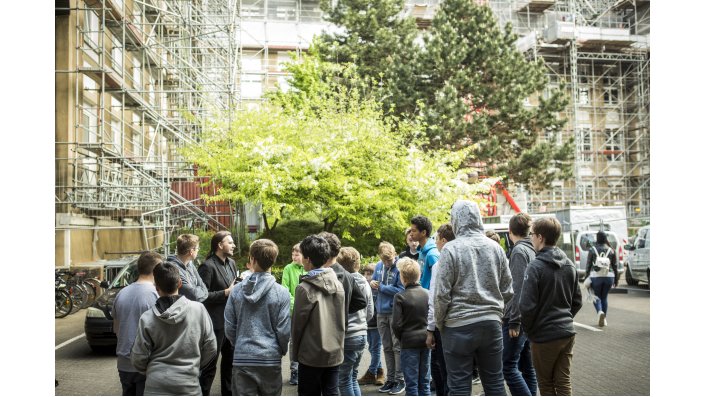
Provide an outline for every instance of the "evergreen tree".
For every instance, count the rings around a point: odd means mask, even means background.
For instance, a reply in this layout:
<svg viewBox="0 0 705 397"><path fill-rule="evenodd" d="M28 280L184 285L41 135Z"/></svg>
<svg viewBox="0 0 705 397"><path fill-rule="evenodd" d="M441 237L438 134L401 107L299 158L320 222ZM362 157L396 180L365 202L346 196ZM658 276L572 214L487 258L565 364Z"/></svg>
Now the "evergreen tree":
<svg viewBox="0 0 705 397"><path fill-rule="evenodd" d="M472 0L445 0L438 7L430 29L424 36L424 49L415 65L417 78L411 84L407 81L395 81L389 83L400 88L393 99L401 101L396 110L405 118L420 116L427 124L426 132L430 148L461 148L470 145L476 145L472 160L486 165L488 174L505 175L509 180L527 185L532 190L537 191L549 186L552 180L566 178L571 174L573 156L572 139L562 145L557 144L556 137L564 122L556 118L567 102L565 96L557 89L547 98L540 96L547 85L543 61L529 62L515 46L517 38L509 24L502 31L489 7L476 5ZM538 93L538 106L528 110L524 105L525 99ZM539 141L541 135L548 138Z"/></svg>

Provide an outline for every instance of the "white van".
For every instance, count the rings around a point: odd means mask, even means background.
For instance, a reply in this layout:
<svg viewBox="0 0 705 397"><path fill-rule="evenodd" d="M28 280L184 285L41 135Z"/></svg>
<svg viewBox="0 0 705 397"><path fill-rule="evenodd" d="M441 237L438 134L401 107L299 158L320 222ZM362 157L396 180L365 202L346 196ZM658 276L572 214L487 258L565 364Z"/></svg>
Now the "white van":
<svg viewBox="0 0 705 397"><path fill-rule="evenodd" d="M626 264L626 280L629 285L638 285L639 282L644 282L650 285L650 226L646 226L639 229L633 244L629 244L625 245L625 249L630 251Z"/></svg>

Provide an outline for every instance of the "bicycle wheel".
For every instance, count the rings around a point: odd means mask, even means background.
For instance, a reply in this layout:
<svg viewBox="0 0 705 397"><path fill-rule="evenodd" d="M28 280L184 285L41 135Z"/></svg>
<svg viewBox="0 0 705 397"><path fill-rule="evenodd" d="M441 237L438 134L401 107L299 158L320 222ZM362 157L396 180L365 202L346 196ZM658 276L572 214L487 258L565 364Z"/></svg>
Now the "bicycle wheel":
<svg viewBox="0 0 705 397"><path fill-rule="evenodd" d="M84 280L82 280L80 285L86 292L86 299L82 307L82 309L84 309L88 307L95 301L96 295L95 291L92 285Z"/></svg>
<svg viewBox="0 0 705 397"><path fill-rule="evenodd" d="M87 293L77 285L72 285L68 287L71 297L73 301L73 307L71 313L72 314L80 310L84 302L85 297Z"/></svg>
<svg viewBox="0 0 705 397"><path fill-rule="evenodd" d="M62 289L55 289L55 318L61 318L65 317L72 312L73 306L73 302L70 295L66 290Z"/></svg>
<svg viewBox="0 0 705 397"><path fill-rule="evenodd" d="M102 295L103 291L100 285L100 280L99 280L95 278L89 278L84 280L84 282L92 286L95 294L95 298L93 299L97 299Z"/></svg>

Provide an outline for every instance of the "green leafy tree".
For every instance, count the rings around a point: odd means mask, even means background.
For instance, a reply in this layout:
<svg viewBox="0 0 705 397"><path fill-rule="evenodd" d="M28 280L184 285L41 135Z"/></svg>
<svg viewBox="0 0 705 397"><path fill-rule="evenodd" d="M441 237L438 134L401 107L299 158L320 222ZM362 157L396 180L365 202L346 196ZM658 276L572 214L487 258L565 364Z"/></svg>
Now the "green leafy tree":
<svg viewBox="0 0 705 397"><path fill-rule="evenodd" d="M443 150L427 153L404 143L415 127L404 122L395 127L384 119L378 103L362 98L351 88L323 98L312 98L295 106L286 106L281 102L293 97L282 97L255 110L238 113L228 130L226 120L214 120L205 129L201 144L183 151L184 156L195 163L223 187L210 200L229 200L261 203L267 233L273 231L280 220L301 218L312 213L323 223L323 230L339 232L342 238L352 239L351 229L362 228L378 238L385 229L403 229L414 214L422 213L437 221L446 220L448 208L458 196L469 197L474 193L472 187L461 179L467 173L459 167L469 149L451 152Z"/></svg>

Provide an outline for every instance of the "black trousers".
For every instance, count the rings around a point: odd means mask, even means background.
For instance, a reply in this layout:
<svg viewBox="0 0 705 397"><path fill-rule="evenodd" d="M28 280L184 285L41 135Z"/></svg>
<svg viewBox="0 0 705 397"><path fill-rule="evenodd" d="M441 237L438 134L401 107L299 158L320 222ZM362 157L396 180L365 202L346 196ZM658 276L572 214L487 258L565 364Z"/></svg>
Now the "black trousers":
<svg viewBox="0 0 705 397"><path fill-rule="evenodd" d="M440 332L436 329L434 332L435 348L431 350L431 374L436 390L436 396L445 396L448 394L447 379L447 375L444 356L443 353L443 346Z"/></svg>
<svg viewBox="0 0 705 397"><path fill-rule="evenodd" d="M217 369L218 354L222 356L221 361L220 373L221 387L221 396L232 396L232 388L231 384L232 376L233 347L229 340L224 335L224 329L214 330L217 343L217 353L214 359L201 369L201 373L199 377L199 381L203 395L206 396L210 395L210 391Z"/></svg>
<svg viewBox="0 0 705 397"><path fill-rule="evenodd" d="M318 396L322 395L327 396L335 396L339 395L338 384L339 366L322 368L307 366L299 361L299 374L298 395L303 396Z"/></svg>
<svg viewBox="0 0 705 397"><path fill-rule="evenodd" d="M146 376L138 372L130 372L118 370L121 384L123 392L122 396L143 396L145 387Z"/></svg>

